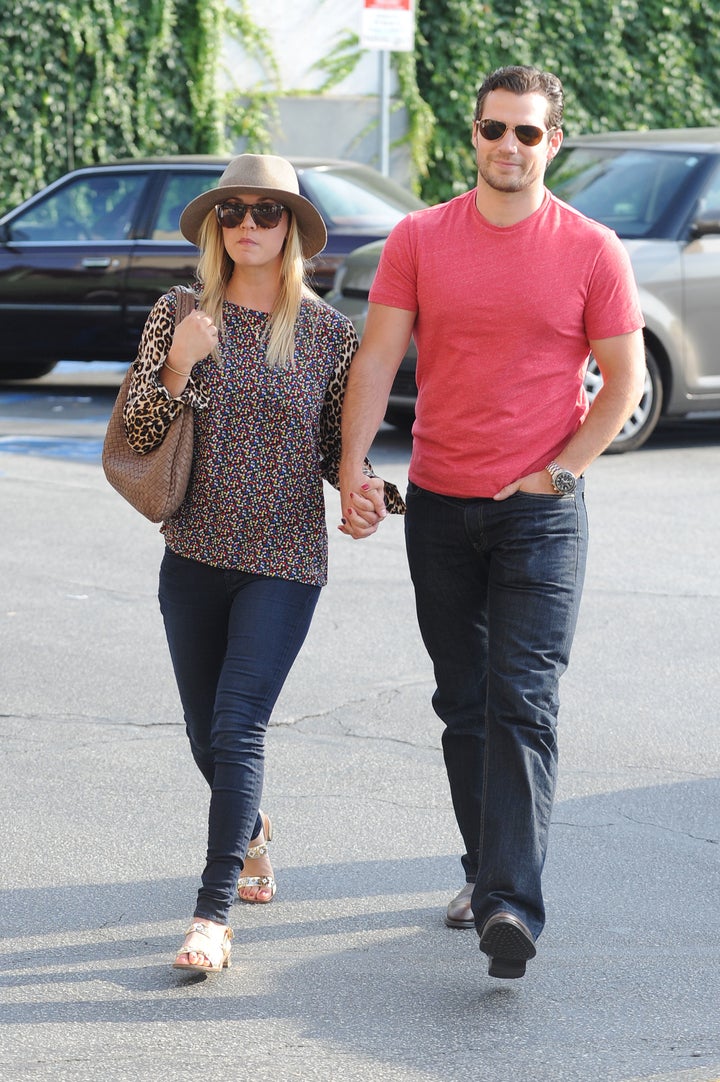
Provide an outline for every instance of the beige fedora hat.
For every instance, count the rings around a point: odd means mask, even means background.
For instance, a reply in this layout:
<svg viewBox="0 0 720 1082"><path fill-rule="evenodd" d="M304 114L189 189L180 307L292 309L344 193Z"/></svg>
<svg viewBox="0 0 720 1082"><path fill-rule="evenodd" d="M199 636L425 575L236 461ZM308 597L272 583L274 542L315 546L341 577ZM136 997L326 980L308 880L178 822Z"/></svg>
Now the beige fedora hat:
<svg viewBox="0 0 720 1082"><path fill-rule="evenodd" d="M327 231L321 215L310 201L300 195L297 175L291 163L278 156L245 153L232 159L219 180L218 186L193 199L185 208L180 217L180 229L186 239L197 245L201 226L207 214L217 205L235 197L252 194L273 198L287 206L293 213L301 237L303 254L308 259L322 251L327 241Z"/></svg>

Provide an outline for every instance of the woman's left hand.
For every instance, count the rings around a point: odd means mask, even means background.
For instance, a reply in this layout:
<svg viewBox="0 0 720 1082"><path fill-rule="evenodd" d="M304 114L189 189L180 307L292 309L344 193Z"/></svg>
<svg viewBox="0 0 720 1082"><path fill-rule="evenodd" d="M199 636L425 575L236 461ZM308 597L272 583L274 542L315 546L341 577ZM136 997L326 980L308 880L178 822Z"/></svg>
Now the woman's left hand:
<svg viewBox="0 0 720 1082"><path fill-rule="evenodd" d="M360 491L352 490L343 501L342 520L338 530L356 539L364 538L375 532L379 524L387 515L384 500L384 483L382 478L363 476L362 484L358 486Z"/></svg>

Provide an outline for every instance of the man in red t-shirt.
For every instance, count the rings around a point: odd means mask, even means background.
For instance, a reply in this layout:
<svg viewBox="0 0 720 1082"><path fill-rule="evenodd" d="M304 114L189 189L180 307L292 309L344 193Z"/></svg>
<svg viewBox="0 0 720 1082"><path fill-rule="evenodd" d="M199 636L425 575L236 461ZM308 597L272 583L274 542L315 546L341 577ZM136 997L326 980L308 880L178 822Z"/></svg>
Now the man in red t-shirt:
<svg viewBox="0 0 720 1082"><path fill-rule="evenodd" d="M522 977L545 920L541 883L557 770L558 683L567 666L581 597L587 547L583 473L617 434L641 398L644 376L643 321L628 256L615 234L555 198L544 185L544 172L562 143L563 89L556 76L529 67L508 67L489 75L478 92L472 135L479 170L476 189L439 206L412 213L395 228L386 243L373 287L363 341L352 363L343 412L342 531L358 539L374 532L385 513L378 496L364 487L362 464L385 410L392 381L413 334L417 347L417 399L406 513L406 542L421 635L432 660L437 686L432 705L444 723L443 750L455 812L466 850L462 860L467 884L448 906L446 921L452 927L476 927L493 977ZM582 381L591 350L601 371L604 384L589 409Z"/></svg>

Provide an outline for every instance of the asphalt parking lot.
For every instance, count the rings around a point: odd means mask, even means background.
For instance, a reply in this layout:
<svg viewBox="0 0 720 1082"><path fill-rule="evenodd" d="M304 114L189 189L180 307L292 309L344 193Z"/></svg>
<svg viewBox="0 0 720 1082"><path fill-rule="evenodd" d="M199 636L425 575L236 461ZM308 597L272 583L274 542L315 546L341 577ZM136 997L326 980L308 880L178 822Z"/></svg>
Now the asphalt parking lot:
<svg viewBox="0 0 720 1082"><path fill-rule="evenodd" d="M216 978L186 979L168 967L191 911L203 851L206 794L189 757L155 599L161 538L104 483L98 449L119 376L107 372L62 386L58 373L41 394L0 388L1 623L2 845L0 1051L3 1079L157 1082L213 1077L370 1082L713 1082L720 1080L720 736L717 723L720 619L720 420L665 426L636 454L601 458L587 480L592 537L588 578L574 654L562 688L560 777L545 881L549 922L522 982L489 979L474 933L444 928L443 908L461 884L456 833L442 764L439 725L431 710L432 674L416 629L399 519L389 520L370 542L353 543L336 531L337 501L328 490L331 575L305 649L279 702L269 734L265 806L275 822L272 850L279 889L271 906L235 907L233 968ZM402 485L406 476L410 439L384 427L372 452L377 470Z"/></svg>

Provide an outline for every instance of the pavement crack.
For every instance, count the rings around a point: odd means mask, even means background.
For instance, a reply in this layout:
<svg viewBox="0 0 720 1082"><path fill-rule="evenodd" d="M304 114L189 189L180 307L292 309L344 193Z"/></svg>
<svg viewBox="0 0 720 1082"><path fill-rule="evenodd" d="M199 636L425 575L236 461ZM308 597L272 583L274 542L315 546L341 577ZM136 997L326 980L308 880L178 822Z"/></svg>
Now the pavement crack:
<svg viewBox="0 0 720 1082"><path fill-rule="evenodd" d="M378 703L388 704L401 695L403 690L411 686L420 686L429 682L426 678L405 680L399 685L395 684L391 687L379 687L373 694L349 699L325 709L299 715L271 720L270 726L274 728L293 728L302 730L302 725L325 721L333 724L343 737L361 741L387 743L434 751L439 751L439 744L431 743L420 743L407 738L392 736L386 733L378 734L360 730L337 715L351 711L376 710Z"/></svg>
<svg viewBox="0 0 720 1082"><path fill-rule="evenodd" d="M174 720L152 720L142 721L124 718L117 718L100 715L56 714L39 714L35 713L18 714L0 714L0 721L9 721L45 723L51 723L110 726L117 728L153 729L182 727L182 722Z"/></svg>
<svg viewBox="0 0 720 1082"><path fill-rule="evenodd" d="M643 588L637 588L617 589L594 586L585 587L584 595L595 594L605 597L616 597L620 598L639 597L659 598L670 600L682 599L699 600L716 600L720 595L707 590L687 591L650 590Z"/></svg>
<svg viewBox="0 0 720 1082"><path fill-rule="evenodd" d="M696 835L689 831L678 829L668 825L638 818L621 811L622 818L636 825L648 826L657 830L714 845L720 844L720 838L707 837Z"/></svg>
<svg viewBox="0 0 720 1082"><path fill-rule="evenodd" d="M385 700L389 702L399 696L405 690L412 687L419 687L431 683L426 677L409 678L400 682L395 681L392 685L379 685L372 693L355 698L349 698L323 709L298 715L282 718L272 719L270 725L277 727L288 727L295 726L307 721L322 720L332 716L335 712L359 708Z"/></svg>

